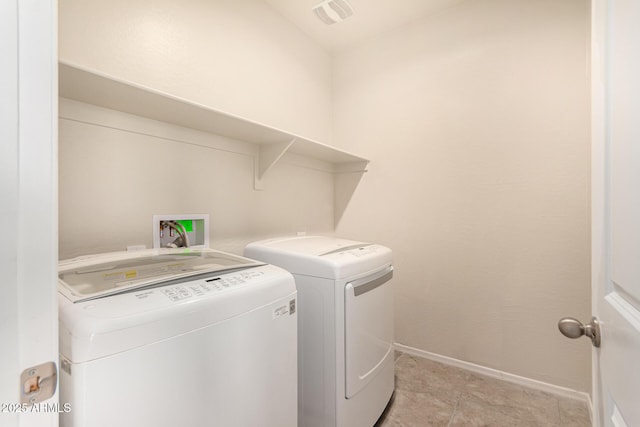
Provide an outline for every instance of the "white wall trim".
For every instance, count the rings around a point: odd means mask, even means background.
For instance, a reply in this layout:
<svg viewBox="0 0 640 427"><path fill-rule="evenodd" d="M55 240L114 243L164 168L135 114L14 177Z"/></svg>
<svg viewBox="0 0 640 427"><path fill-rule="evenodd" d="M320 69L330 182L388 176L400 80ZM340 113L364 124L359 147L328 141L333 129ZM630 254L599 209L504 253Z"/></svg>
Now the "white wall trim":
<svg viewBox="0 0 640 427"><path fill-rule="evenodd" d="M408 354L464 369L472 372L491 377L523 386L542 391L561 397L568 398L585 402L588 406L590 418L593 420L593 410L591 398L588 393L583 392L547 383L479 365L407 346L399 343L394 343L395 349Z"/></svg>

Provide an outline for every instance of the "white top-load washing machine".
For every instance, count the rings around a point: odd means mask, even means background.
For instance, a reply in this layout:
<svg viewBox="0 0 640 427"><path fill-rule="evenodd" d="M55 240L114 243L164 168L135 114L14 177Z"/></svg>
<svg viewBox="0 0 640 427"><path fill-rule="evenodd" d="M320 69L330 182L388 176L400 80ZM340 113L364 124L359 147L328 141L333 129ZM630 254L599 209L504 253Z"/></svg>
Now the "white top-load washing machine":
<svg viewBox="0 0 640 427"><path fill-rule="evenodd" d="M166 249L85 257L61 262L59 266L60 402L70 404L70 412L61 414L61 427L133 427L271 426L297 426L297 333L296 292L294 281L289 273L277 267L213 250Z"/></svg>
<svg viewBox="0 0 640 427"><path fill-rule="evenodd" d="M322 236L305 236L265 240L249 244L245 249L245 256L282 267L294 275L298 292L298 353L299 427L321 426L372 427L388 404L394 389L394 330L392 276L392 251L384 246Z"/></svg>

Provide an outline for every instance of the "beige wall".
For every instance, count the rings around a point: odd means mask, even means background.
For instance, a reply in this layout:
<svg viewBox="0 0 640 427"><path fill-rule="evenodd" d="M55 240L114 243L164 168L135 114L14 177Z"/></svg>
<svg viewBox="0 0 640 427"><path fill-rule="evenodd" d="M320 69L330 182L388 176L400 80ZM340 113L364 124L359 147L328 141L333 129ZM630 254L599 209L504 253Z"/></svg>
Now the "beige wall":
<svg viewBox="0 0 640 427"><path fill-rule="evenodd" d="M589 235L588 2L583 0L473 0L403 28L344 53L334 59L334 143L373 159L336 231L350 238L381 241L394 249L396 268L396 339L401 344L585 392L590 389L590 346L588 340L569 340L560 336L555 323L562 315L590 319Z"/></svg>
<svg viewBox="0 0 640 427"><path fill-rule="evenodd" d="M402 344L578 390L589 390L590 356L588 340L571 341L561 337L554 324L565 314L589 319L589 235L587 45L587 2L582 0L474 0L415 23L337 56L333 59L260 1L169 2L109 2L60 0L60 58L81 65L318 140L334 143L373 160L335 232L344 236L387 244L394 249L396 268L396 336ZM239 253L246 242L265 236L300 231L329 233L333 231L333 178L290 158L270 172L263 192L253 191L253 148L212 135L63 101L60 125L60 258L151 243L151 215L158 213L210 213L213 247Z"/></svg>
<svg viewBox="0 0 640 427"><path fill-rule="evenodd" d="M203 105L327 143L331 141L331 58L298 29L263 2L254 0L177 1L167 0L132 1L126 0L59 0L59 55L60 59L183 98Z"/></svg>
<svg viewBox="0 0 640 427"><path fill-rule="evenodd" d="M266 236L301 231L330 233L333 229L333 177L287 155L266 177L265 191L253 191L253 162L255 147L216 136L74 103L62 102L60 126L60 180L59 247L61 259L82 254L124 249L128 244L152 245L151 224L152 214L209 213L211 222L211 247L241 253L245 243ZM299 30L264 3L252 0L180 1L83 1L59 0L59 57L65 61L274 127L328 143L331 139L331 58Z"/></svg>
<svg viewBox="0 0 640 427"><path fill-rule="evenodd" d="M214 135L63 99L60 104L59 141L59 251L61 259L86 254L123 250L129 245L143 244L152 248L152 215L157 214L206 213L210 215L210 247L241 254L245 245L251 241L273 235L292 234L298 231L329 233L333 230L333 175L310 167L293 156L285 156L265 178L263 191L253 190L255 146Z"/></svg>

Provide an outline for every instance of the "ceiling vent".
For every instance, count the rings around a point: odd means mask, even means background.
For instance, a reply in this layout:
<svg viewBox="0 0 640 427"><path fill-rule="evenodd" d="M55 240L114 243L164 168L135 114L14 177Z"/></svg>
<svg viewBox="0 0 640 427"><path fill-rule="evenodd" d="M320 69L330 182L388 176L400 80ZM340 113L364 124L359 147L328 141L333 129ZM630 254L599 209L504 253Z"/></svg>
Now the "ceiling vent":
<svg viewBox="0 0 640 427"><path fill-rule="evenodd" d="M330 25L343 20L353 15L353 10L350 4L345 0L325 0L314 6L312 9L315 15L325 24Z"/></svg>

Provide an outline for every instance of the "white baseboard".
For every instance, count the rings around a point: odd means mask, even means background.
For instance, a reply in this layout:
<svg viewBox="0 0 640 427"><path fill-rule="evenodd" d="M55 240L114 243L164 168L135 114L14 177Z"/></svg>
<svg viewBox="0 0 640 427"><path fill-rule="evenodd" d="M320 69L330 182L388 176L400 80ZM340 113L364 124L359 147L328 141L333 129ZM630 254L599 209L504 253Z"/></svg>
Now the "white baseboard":
<svg viewBox="0 0 640 427"><path fill-rule="evenodd" d="M589 409L591 419L593 419L593 413L592 402L589 394L575 390L512 374L464 361L441 355L418 349L401 344L395 343L394 345L396 350L409 354L453 366L480 374L520 385L552 394L562 397L582 401L586 403Z"/></svg>

